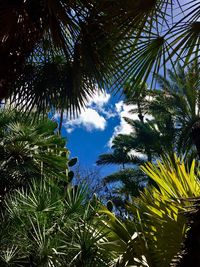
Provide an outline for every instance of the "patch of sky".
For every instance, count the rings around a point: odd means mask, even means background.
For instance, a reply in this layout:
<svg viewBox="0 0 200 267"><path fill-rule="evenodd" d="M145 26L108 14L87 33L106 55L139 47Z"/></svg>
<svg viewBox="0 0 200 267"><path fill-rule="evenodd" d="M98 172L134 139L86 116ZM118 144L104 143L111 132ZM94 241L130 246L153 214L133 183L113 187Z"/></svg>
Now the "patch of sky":
<svg viewBox="0 0 200 267"><path fill-rule="evenodd" d="M67 139L67 147L71 153L71 157L78 157L80 165L84 168L92 168L96 167L96 161L99 155L110 152L113 138L118 134L128 134L133 130L130 125L125 122L124 117L128 117L134 119L138 119L137 114L128 112L136 107L132 105L127 106L123 101L123 97L118 94L111 96L111 94L107 92L98 92L89 99L88 98L88 103L76 118L70 119L64 114L62 130L62 135ZM105 176L118 170L121 167L112 165L110 166L106 166L98 167L102 176ZM58 122L59 120L60 114L56 113L54 117ZM144 155L136 155L142 157Z"/></svg>

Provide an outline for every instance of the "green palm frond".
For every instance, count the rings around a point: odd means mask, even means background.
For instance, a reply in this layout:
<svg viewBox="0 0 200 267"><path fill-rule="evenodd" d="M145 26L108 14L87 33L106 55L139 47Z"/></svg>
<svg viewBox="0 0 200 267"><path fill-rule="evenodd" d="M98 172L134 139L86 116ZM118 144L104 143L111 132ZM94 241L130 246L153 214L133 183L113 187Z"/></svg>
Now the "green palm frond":
<svg viewBox="0 0 200 267"><path fill-rule="evenodd" d="M57 248L59 240L60 239L56 239L56 241L52 234L51 237L48 233L51 229L47 228L43 221L43 224L37 217L33 219L35 220L30 219L31 227L32 227L31 232L31 236L33 240L33 242L32 253L36 255L35 256L34 261L33 259L34 264L42 264L49 267L52 266L60 265L61 264L57 258L57 254L60 254L57 252Z"/></svg>
<svg viewBox="0 0 200 267"><path fill-rule="evenodd" d="M148 180L147 178L140 170L136 169L135 169L128 168L124 169L109 175L105 177L104 178L103 180L105 184L120 182L122 183L122 187L121 187L117 190L118 194L122 194L134 196L137 196L139 193L144 187Z"/></svg>
<svg viewBox="0 0 200 267"><path fill-rule="evenodd" d="M38 182L34 181L32 181L29 190L19 190L17 191L13 194L6 200L6 205L7 209L9 212L9 216L14 218L16 215L20 215L20 211L28 216L28 214L33 213L45 212L57 214L59 215L60 211L63 207L62 200L60 197L59 193L58 188L54 187L50 187L47 182L43 181Z"/></svg>
<svg viewBox="0 0 200 267"><path fill-rule="evenodd" d="M133 88L136 90L142 80L144 84L151 75L153 77L151 85L153 85L154 79L161 69L166 77L167 69L167 65L170 65L174 72L176 64L180 59L186 65L199 55L199 24L198 20L199 16L199 5L198 1L189 1L183 5L183 4L178 1L157 1L154 9L155 13L151 13L144 27L136 34L136 38L132 37L131 41L128 42L127 48L124 53L122 51L122 66L126 66L124 76L134 77L136 81ZM159 3L161 8L160 15L156 14Z"/></svg>
<svg viewBox="0 0 200 267"><path fill-rule="evenodd" d="M1 158L0 162L1 176L1 189L0 195L2 197L11 190L21 187L27 187L31 179L35 178L39 180L43 179L47 174L58 178L65 181L67 184L68 176L68 161L69 153L65 146L65 139L56 134L57 124L49 119L40 117L38 121L36 121L32 113L29 118L25 117L22 113L11 110L2 110L0 113L0 121L1 126L0 133L0 152Z"/></svg>
<svg viewBox="0 0 200 267"><path fill-rule="evenodd" d="M157 187L149 187L142 192L138 198L133 198L131 202L127 203L126 208L130 216L125 220L121 221L112 213L105 208L100 211L108 216L107 221L105 218L105 225L114 232L113 236L121 248L121 253L118 258L116 266L127 266L131 265L138 266L168 266L174 263L181 253L182 243L186 235L188 229L187 222L184 212L193 209L189 200L199 198L200 191L199 176L195 168L196 163L194 159L190 167L185 165L183 161L175 156L175 163L169 157L157 162L157 164L147 163L141 169L156 183Z"/></svg>
<svg viewBox="0 0 200 267"><path fill-rule="evenodd" d="M120 165L121 163L124 168L124 164L140 164L145 161L144 160L138 156L133 154L133 149L135 148L133 144L135 140L133 140L132 136L128 135L118 134L113 140L111 149L112 147L113 152L111 153L104 154L100 155L98 161L97 159L97 164L99 165L116 164Z"/></svg>
<svg viewBox="0 0 200 267"><path fill-rule="evenodd" d="M79 266L103 267L108 265L117 254L109 242L109 231L100 222L97 215L97 208L100 203L86 200L87 193L85 187L69 186L63 190L55 183L50 179L39 183L34 181L28 191L18 190L7 198L5 211L0 219L2 227L4 226L4 231L0 231L0 246L1 244L0 258L6 257L6 253L9 254L9 248L13 246L13 252L16 246L15 254L10 261L10 266L15 266L14 261L17 265L19 259L19 266L24 266L22 260L27 261L27 264L31 264L35 266Z"/></svg>
<svg viewBox="0 0 200 267"><path fill-rule="evenodd" d="M96 91L98 86L95 82L95 77L92 77L90 81L84 73L79 73L77 69L73 71L73 65L69 62L58 63L50 62L44 64L40 63L39 66L35 65L27 65L23 73L13 85L11 98L6 102L9 104L18 108L18 109L27 111L36 110L40 113L49 111L52 107L56 110L60 110L64 109L68 112L70 116L75 116L80 111L81 107L85 106L90 96ZM100 85L98 90L100 91L103 85Z"/></svg>
<svg viewBox="0 0 200 267"><path fill-rule="evenodd" d="M104 177L104 182L106 183L110 183L118 181L120 181L120 180L125 183L127 179L133 180L133 182L140 182L145 180L145 177L141 171L137 169L127 168L124 170L122 170L118 172L112 174L108 176Z"/></svg>
<svg viewBox="0 0 200 267"><path fill-rule="evenodd" d="M69 266L89 266L93 267L98 266L108 266L115 253L112 253L113 249L109 248L108 235L109 231L105 231L105 229L101 227L98 227L98 223L92 222L94 223L81 221L75 225L71 228L71 232L73 237L73 243L69 244L66 239L66 246L70 246L69 249L69 257L71 253L71 258Z"/></svg>
<svg viewBox="0 0 200 267"><path fill-rule="evenodd" d="M196 167L195 160L194 159L189 170L182 160L175 156L175 162L176 162L175 166L170 158L163 159L163 163L158 161L156 165L151 163L147 163L143 166L141 168L146 174L156 182L159 186L161 193L171 198L186 198L195 197L199 196L200 192L200 184L198 178L199 172L196 173Z"/></svg>
<svg viewBox="0 0 200 267"><path fill-rule="evenodd" d="M1 247L0 258L0 263L2 267L22 267L28 263L28 261L26 253L23 252L25 251L20 251L17 246L12 245L14 246L8 247Z"/></svg>
<svg viewBox="0 0 200 267"><path fill-rule="evenodd" d="M130 143L129 141L130 146L133 149L148 156L149 160L155 155L160 155L164 149L170 149L171 148L167 148L168 143L163 142L164 140L167 136L167 132L163 131L163 128L166 128L166 125L164 123L162 124L156 121L155 119L144 122L138 120L134 120L125 117L124 119L131 125L133 129L133 133L131 133L130 137ZM168 129L166 130L169 130L169 126Z"/></svg>
<svg viewBox="0 0 200 267"><path fill-rule="evenodd" d="M97 165L101 165L118 164L138 164L142 162L137 156L124 154L115 152L117 153L109 154L104 154L100 155L98 160L96 161Z"/></svg>
<svg viewBox="0 0 200 267"><path fill-rule="evenodd" d="M98 84L99 88L108 88L108 85L113 85L117 88L129 81L131 77L135 78L134 88L136 89L141 82L145 83L149 77L155 77L160 71L166 73L167 66L171 65L174 70L177 60L182 59L184 66L191 62L194 58L199 56L199 5L198 0L191 0L184 4L177 0L172 1L154 0L146 2L142 1L127 1L123 3L119 0L115 1L78 1L69 1L57 0L53 2L37 1L33 3L29 0L24 3L1 2L0 23L7 26L1 29L0 36L2 43L0 49L1 62L0 69L2 85L0 89L2 99L13 94L18 97L18 101L28 109L36 107L41 111L49 109L53 106L67 109L72 114L77 112L87 99L88 95L92 94L95 89L94 84ZM52 83L51 72L53 68L58 76L54 79L64 78L65 83L52 86L48 86L48 80L41 76L48 72L47 76ZM32 64L28 72L24 67L27 62ZM17 88L11 87L12 83ZM23 88L19 87L21 82ZM50 68L50 73L46 70ZM66 77L62 76L66 73Z"/></svg>
<svg viewBox="0 0 200 267"><path fill-rule="evenodd" d="M199 74L199 66L197 60L186 68L184 68L179 63L175 73L169 70L168 72L169 76L169 79L165 79L165 78L159 75L158 80L165 94L159 96L151 103L150 107L150 111L153 112L154 116L161 119L164 118L171 117L174 125L176 138L175 139L176 144L178 152L188 153L193 147L195 144L198 148L198 142L192 135L193 128L198 127L199 115L199 88L200 83ZM158 116L155 114L159 112ZM198 133L195 135L198 136Z"/></svg>

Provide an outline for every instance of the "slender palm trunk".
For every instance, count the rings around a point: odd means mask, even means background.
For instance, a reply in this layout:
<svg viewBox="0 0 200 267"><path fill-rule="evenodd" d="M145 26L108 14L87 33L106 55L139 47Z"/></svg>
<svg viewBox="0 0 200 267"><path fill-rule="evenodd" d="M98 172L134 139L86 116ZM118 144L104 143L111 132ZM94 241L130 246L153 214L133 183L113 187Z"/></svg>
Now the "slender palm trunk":
<svg viewBox="0 0 200 267"><path fill-rule="evenodd" d="M61 133L63 121L64 110L62 108L60 118L59 127L58 132L60 136L61 134Z"/></svg>
<svg viewBox="0 0 200 267"><path fill-rule="evenodd" d="M193 126L191 130L191 133L190 134L192 138L193 142L196 147L199 158L200 160L200 120L196 122Z"/></svg>
<svg viewBox="0 0 200 267"><path fill-rule="evenodd" d="M125 168L125 163L123 161L122 166L123 171Z"/></svg>
<svg viewBox="0 0 200 267"><path fill-rule="evenodd" d="M142 112L141 106L139 101L137 102L138 110L138 117L139 119L143 124L144 120L144 116Z"/></svg>

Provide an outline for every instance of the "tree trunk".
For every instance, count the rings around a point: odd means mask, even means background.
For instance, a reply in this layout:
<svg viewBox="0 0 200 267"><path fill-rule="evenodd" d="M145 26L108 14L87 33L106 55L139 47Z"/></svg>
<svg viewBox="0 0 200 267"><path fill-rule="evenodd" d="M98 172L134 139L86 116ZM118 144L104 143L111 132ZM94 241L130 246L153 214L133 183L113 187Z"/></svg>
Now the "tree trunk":
<svg viewBox="0 0 200 267"><path fill-rule="evenodd" d="M200 120L196 122L195 122L193 126L192 127L190 134L191 137L193 142L196 147L199 158L200 160Z"/></svg>
<svg viewBox="0 0 200 267"><path fill-rule="evenodd" d="M177 267L196 267L200 266L200 210L198 207L198 210L192 215L190 219L190 223L191 227L187 234L186 238L183 245L183 253L181 253L180 261L179 262L176 266Z"/></svg>
<svg viewBox="0 0 200 267"><path fill-rule="evenodd" d="M138 110L138 117L141 122L144 123L144 114L143 116L141 106L139 101L137 102Z"/></svg>

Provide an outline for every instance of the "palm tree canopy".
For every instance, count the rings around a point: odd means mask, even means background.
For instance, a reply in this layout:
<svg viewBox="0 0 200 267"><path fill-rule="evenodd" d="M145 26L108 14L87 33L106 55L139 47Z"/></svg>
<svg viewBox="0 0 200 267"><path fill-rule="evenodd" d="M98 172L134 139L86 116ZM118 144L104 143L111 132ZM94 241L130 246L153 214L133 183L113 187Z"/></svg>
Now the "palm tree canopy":
<svg viewBox="0 0 200 267"><path fill-rule="evenodd" d="M123 194L133 196L138 196L141 189L141 192L143 188L144 188L148 181L148 180L147 176L142 173L142 171L136 168L135 169L131 168L127 168L111 174L105 177L104 178L103 180L105 184L109 184L118 182L122 183L122 187L118 187L117 192L118 193L121 198ZM116 189L115 192L116 194Z"/></svg>
<svg viewBox="0 0 200 267"><path fill-rule="evenodd" d="M8 192L21 187L27 187L31 179L41 179L48 174L48 175L64 181L66 184L68 179L67 177L68 171L69 153L65 146L65 139L56 134L57 123L46 118L39 118L38 122L34 118L34 114L30 114L28 118L23 114L9 110L2 110L0 113L0 163L1 177L0 182L1 186L0 195L2 198Z"/></svg>
<svg viewBox="0 0 200 267"><path fill-rule="evenodd" d="M118 135L113 139L113 143L111 148L113 151L114 152L100 155L98 160L96 161L97 165L106 165L113 164L122 165L124 169L124 165L126 164L139 164L143 162L143 160L138 157L139 156L133 154L132 151L132 147L129 143L133 140L132 139L130 136L126 135Z"/></svg>
<svg viewBox="0 0 200 267"><path fill-rule="evenodd" d="M135 78L135 89L142 81L146 81L150 75L158 73L159 69L163 66L165 72L168 61L174 67L177 59L181 57L185 65L199 55L199 34L200 30L199 15L199 0L191 0L184 4L177 0L169 1L160 0L142 1L114 1L107 0L97 1L93 0L83 1L68 1L64 0L48 1L10 1L0 0L0 20L2 26L0 32L0 56L1 60L0 69L0 95L1 99L15 92L14 88L20 91L18 95L20 100L27 99L27 95L34 95L33 100L29 108L42 101L41 108L43 109L53 105L69 109L84 104L88 97L95 89L95 82L102 88L114 81L116 86L123 83L131 77ZM49 78L51 71L61 69L61 78L66 70L67 74L65 84L49 87L47 86L44 78L39 80L35 78L40 70L44 74L48 72L44 66L47 62ZM25 77L23 72L27 72L27 65L24 70L25 63L31 64L31 75ZM42 97L46 100L37 99L38 87L43 91ZM23 86L22 92L20 85L14 85L14 80ZM55 69L54 63L59 63L59 67Z"/></svg>
<svg viewBox="0 0 200 267"><path fill-rule="evenodd" d="M200 85L199 72L199 63L197 59L190 65L185 68L180 62L175 70L167 70L168 77L167 78L162 75L156 75L157 82L160 87L159 89L155 89L147 88L147 86L140 86L135 91L132 83L128 84L126 88L126 98L125 100L128 105L134 105L131 112L139 114L138 115L139 120L134 121L129 118L124 118L133 128L133 132L129 137L129 143L134 147L138 144L138 149L144 148L146 145L155 154L159 155L164 152L173 155L173 151L189 155L195 151L195 144L199 152L199 123L200 117L199 94ZM151 115L151 119L149 121L147 115Z"/></svg>
<svg viewBox="0 0 200 267"><path fill-rule="evenodd" d="M0 254L0 265L3 266L9 265L18 267L23 266L44 266L48 267L67 266L87 266L106 267L111 261L115 253L113 249L109 249L107 245L103 245L108 243L108 231L105 232L94 216L98 209L97 201L86 201L87 197L86 187L67 187L66 190L61 189L56 183L47 178L46 181L34 182L30 183L30 190L18 190L13 194L7 198L4 213L0 215L0 221L2 226L0 230L0 243L1 247Z"/></svg>
<svg viewBox="0 0 200 267"><path fill-rule="evenodd" d="M184 153L191 150L194 145L197 145L198 141L197 139L195 143L195 136L198 136L198 125L200 118L200 104L199 100L200 94L200 84L199 67L198 62L194 62L194 63L185 68L179 64L175 73L168 69L168 79L162 76L157 76L158 83L160 84L163 93L159 93L149 105L149 110L155 117L166 120L167 118L172 117L173 123L174 124L176 139L177 150Z"/></svg>

